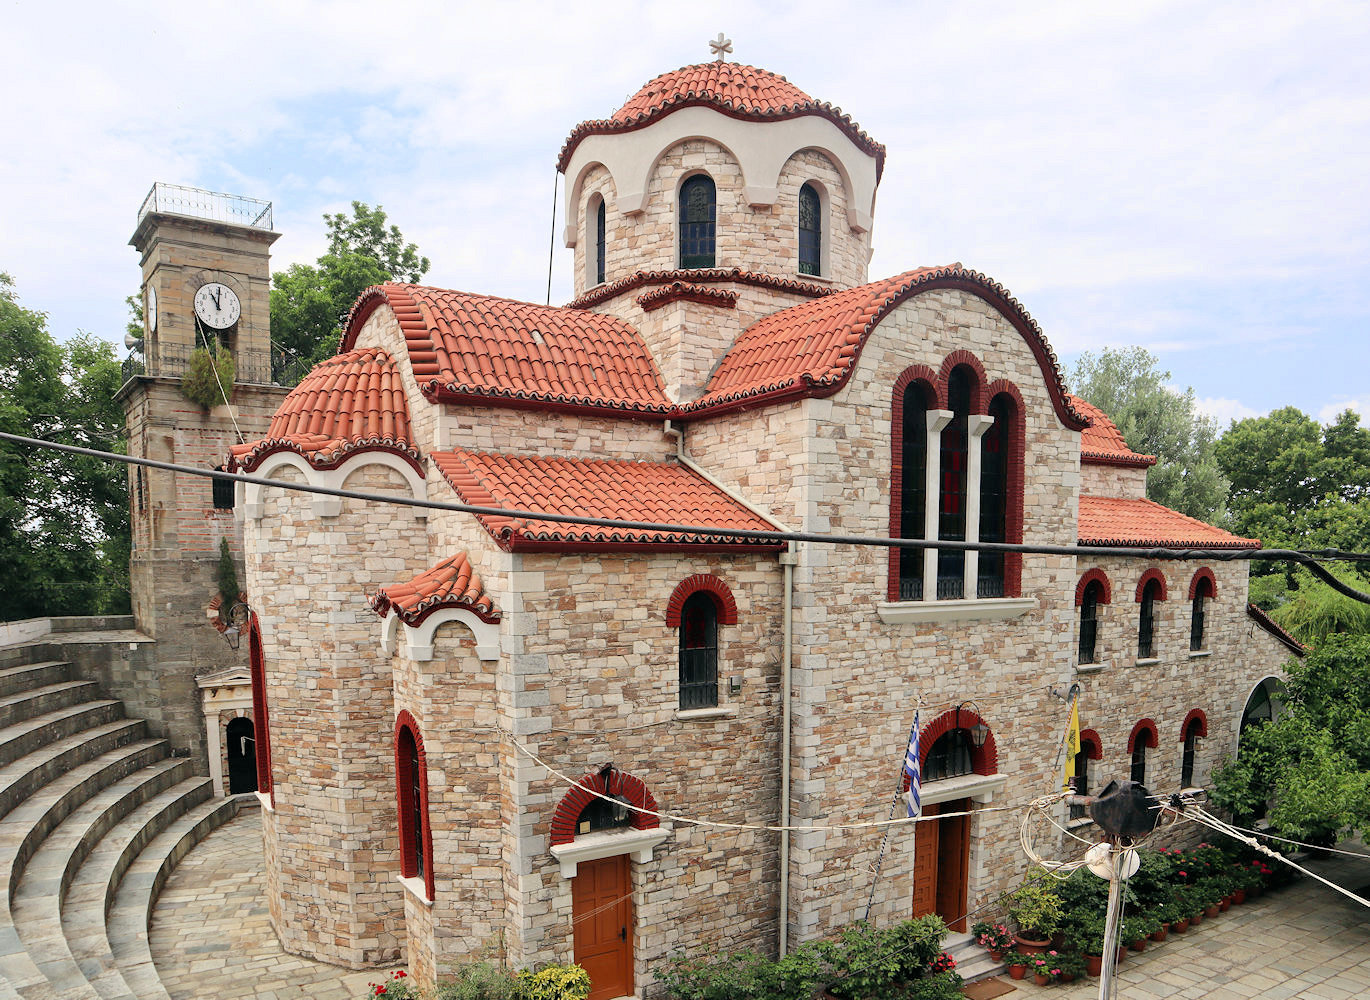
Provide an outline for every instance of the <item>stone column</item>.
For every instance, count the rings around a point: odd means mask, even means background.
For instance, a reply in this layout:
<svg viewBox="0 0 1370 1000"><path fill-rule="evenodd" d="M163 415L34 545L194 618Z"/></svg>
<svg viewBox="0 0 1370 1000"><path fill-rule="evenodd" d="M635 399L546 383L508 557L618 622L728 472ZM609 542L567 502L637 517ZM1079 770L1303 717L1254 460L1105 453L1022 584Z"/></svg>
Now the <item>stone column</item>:
<svg viewBox="0 0 1370 1000"><path fill-rule="evenodd" d="M994 425L994 417L973 414L968 416L968 448L965 539L971 542L979 541L979 524L981 500L982 448L983 435ZM968 550L965 555L964 568L963 599L975 599L978 595L978 551Z"/></svg>

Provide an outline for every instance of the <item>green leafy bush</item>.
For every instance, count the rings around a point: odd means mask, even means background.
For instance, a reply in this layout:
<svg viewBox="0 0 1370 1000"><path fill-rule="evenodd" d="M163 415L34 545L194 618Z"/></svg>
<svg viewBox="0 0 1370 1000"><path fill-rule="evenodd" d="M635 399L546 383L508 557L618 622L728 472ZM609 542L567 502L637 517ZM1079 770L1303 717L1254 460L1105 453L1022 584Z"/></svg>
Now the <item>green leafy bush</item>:
<svg viewBox="0 0 1370 1000"><path fill-rule="evenodd" d="M1059 925L1064 912L1061 898L1048 882L1049 876L1042 869L1028 873L1018 887L1005 895L1004 899L1010 918L1018 925L1020 934L1026 939L1037 941L1049 938Z"/></svg>
<svg viewBox="0 0 1370 1000"><path fill-rule="evenodd" d="M196 348L191 354L181 384L182 394L189 400L207 410L222 403L232 400L234 382L236 371L231 352L221 349L212 354L204 348Z"/></svg>
<svg viewBox="0 0 1370 1000"><path fill-rule="evenodd" d="M585 969L576 964L550 964L534 972L521 972L526 1000L586 1000L591 990L591 981Z"/></svg>

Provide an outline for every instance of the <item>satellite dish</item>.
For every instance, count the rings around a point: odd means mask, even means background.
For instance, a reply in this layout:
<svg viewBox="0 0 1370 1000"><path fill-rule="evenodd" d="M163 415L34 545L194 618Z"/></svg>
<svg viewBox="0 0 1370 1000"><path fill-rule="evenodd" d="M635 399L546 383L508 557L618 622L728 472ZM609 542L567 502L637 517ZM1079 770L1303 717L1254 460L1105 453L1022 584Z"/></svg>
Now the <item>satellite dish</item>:
<svg viewBox="0 0 1370 1000"><path fill-rule="evenodd" d="M142 351L143 339L135 337L130 333L126 333L124 340L124 346L130 351L135 350Z"/></svg>
<svg viewBox="0 0 1370 1000"><path fill-rule="evenodd" d="M1106 842L1095 845L1086 852L1085 857L1089 869L1099 877L1106 880L1111 878L1113 865L1110 845ZM1139 870L1140 863L1136 850L1126 849L1122 853L1122 865L1119 873L1122 878L1129 878Z"/></svg>

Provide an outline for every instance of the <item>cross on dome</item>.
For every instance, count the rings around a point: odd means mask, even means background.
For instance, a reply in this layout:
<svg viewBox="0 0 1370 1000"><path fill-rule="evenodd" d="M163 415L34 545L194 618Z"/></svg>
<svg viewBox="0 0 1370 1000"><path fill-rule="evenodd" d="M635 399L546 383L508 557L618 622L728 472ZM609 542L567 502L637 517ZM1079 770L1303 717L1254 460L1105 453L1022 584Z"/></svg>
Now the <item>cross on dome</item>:
<svg viewBox="0 0 1370 1000"><path fill-rule="evenodd" d="M732 53L733 49L732 44L730 39L725 38L724 34L720 32L717 37L709 42L711 53L717 56L717 61L721 62L726 61L726 54Z"/></svg>

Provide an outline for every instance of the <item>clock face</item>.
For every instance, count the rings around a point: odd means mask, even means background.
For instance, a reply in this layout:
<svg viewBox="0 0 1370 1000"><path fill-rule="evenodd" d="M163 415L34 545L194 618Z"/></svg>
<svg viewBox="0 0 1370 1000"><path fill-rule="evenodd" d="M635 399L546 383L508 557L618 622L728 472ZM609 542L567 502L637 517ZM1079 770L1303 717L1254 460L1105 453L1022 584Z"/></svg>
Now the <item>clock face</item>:
<svg viewBox="0 0 1370 1000"><path fill-rule="evenodd" d="M154 286L149 285L147 289L147 300L145 312L145 323L146 329L150 332L155 332L157 328L158 315L157 314L157 294Z"/></svg>
<svg viewBox="0 0 1370 1000"><path fill-rule="evenodd" d="M232 289L220 282L210 282L200 287L195 294L194 301L195 313L204 324L212 329L221 330L231 327L239 320L241 309L239 299Z"/></svg>

